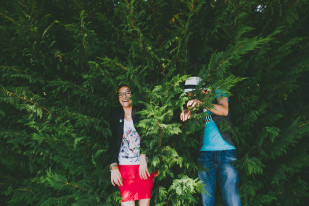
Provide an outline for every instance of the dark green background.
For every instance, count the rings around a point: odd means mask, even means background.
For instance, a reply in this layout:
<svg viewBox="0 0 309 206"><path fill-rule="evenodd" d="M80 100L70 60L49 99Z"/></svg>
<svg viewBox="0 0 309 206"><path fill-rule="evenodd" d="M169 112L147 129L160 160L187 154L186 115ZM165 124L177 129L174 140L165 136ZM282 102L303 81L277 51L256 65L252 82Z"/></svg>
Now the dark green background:
<svg viewBox="0 0 309 206"><path fill-rule="evenodd" d="M111 112L117 104L116 91L117 85L123 82L131 83L134 93L135 101L145 105L144 120L139 126L147 143L151 169L157 169L159 173L153 192L152 205L200 205L200 183L197 178L196 158L202 114L184 124L179 121L179 113L187 98L182 93L183 83L187 75L200 75L211 89L219 87L229 95L231 112L233 116L233 138L237 148L238 160L236 164L239 170L242 205L262 205L306 205L308 199L308 118L309 114L308 97L308 0L241 0L237 1L221 0L190 0L186 1L144 0L129 1L101 0L17 0L8 1L0 0L0 169L0 205L119 205L120 196L118 190L110 184L110 173L108 169L110 132L108 122ZM222 205L219 194L218 205Z"/></svg>

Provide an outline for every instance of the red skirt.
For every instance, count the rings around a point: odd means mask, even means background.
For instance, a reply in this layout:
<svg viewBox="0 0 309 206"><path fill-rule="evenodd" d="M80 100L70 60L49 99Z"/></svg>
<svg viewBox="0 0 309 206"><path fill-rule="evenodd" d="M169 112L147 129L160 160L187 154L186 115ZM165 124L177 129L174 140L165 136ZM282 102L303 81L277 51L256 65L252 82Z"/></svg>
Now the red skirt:
<svg viewBox="0 0 309 206"><path fill-rule="evenodd" d="M119 165L119 169L123 180L123 186L119 186L120 193L122 198L121 202L133 201L143 199L147 199L151 198L151 193L154 183L154 174L150 174L150 175L151 176L146 179L141 179L139 175L139 165Z"/></svg>

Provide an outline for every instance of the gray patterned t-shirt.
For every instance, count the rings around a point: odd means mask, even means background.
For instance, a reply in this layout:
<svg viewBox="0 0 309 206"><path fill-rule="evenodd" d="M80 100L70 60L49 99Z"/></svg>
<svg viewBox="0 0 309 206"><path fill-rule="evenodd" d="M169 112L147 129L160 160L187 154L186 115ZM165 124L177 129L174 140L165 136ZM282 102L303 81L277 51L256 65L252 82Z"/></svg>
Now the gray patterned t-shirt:
<svg viewBox="0 0 309 206"><path fill-rule="evenodd" d="M118 156L118 160L120 165L139 165L140 163L139 154L140 156L140 137L135 128L133 122L133 120L129 121L128 121L124 119L124 127L122 141L119 154Z"/></svg>

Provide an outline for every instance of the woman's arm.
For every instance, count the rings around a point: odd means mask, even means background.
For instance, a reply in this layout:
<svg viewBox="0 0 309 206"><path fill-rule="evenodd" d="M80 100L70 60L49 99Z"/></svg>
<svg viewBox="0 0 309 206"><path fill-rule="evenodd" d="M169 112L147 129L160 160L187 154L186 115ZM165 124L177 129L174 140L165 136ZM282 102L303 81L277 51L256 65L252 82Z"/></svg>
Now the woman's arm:
<svg viewBox="0 0 309 206"><path fill-rule="evenodd" d="M111 177L111 182L113 186L118 185L118 186L122 186L123 184L122 182L123 180L120 173L118 164L117 163L113 163L110 165Z"/></svg>
<svg viewBox="0 0 309 206"><path fill-rule="evenodd" d="M229 111L229 107L228 98L223 96L221 96L217 98L217 104L212 104L212 107L210 108L205 108L214 114L222 116L227 116Z"/></svg>
<svg viewBox="0 0 309 206"><path fill-rule="evenodd" d="M147 179L150 175L148 170L147 159L145 154L141 154L140 157L139 175L141 179Z"/></svg>
<svg viewBox="0 0 309 206"><path fill-rule="evenodd" d="M217 98L217 104L210 104L213 106L210 108L205 108L214 114L222 116L227 116L229 111L229 107L228 98L223 96L221 96ZM189 100L187 104L187 108L194 107L199 107L203 105L203 102L197 99L192 99L194 100ZM191 118L191 110L187 109L186 109L182 111L180 115L180 119L183 121L185 121Z"/></svg>
<svg viewBox="0 0 309 206"><path fill-rule="evenodd" d="M110 145L111 149L110 148L111 156L110 165L109 165L111 173L111 182L113 186L118 185L118 186L122 186L122 181L123 181L119 170L118 159L117 147L118 143L117 136L117 126L118 124L117 120L119 120L119 116L116 110L115 112L113 112L109 122L110 123L111 135Z"/></svg>
<svg viewBox="0 0 309 206"><path fill-rule="evenodd" d="M147 159L145 152L145 147L144 138L141 136L143 135L139 133L140 137L141 135L140 142L140 162L139 171L139 175L141 179L147 179L150 175L148 170ZM144 108L138 107L134 108L133 107L132 113L134 124L136 125L139 123L140 119L140 114L136 114L136 112L137 112L143 109Z"/></svg>

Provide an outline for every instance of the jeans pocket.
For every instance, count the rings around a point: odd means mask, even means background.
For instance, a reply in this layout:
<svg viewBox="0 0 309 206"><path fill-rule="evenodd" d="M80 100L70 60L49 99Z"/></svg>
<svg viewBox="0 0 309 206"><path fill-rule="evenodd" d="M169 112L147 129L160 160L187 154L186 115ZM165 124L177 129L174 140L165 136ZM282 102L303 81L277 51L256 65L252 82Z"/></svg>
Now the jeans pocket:
<svg viewBox="0 0 309 206"><path fill-rule="evenodd" d="M227 150L225 154L225 157L224 158L226 162L233 162L237 160L236 151L237 150Z"/></svg>
<svg viewBox="0 0 309 206"><path fill-rule="evenodd" d="M199 165L207 168L212 167L213 163L214 164L211 153L207 152L201 152L198 158L198 161Z"/></svg>

